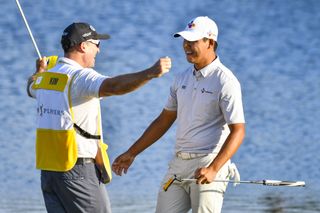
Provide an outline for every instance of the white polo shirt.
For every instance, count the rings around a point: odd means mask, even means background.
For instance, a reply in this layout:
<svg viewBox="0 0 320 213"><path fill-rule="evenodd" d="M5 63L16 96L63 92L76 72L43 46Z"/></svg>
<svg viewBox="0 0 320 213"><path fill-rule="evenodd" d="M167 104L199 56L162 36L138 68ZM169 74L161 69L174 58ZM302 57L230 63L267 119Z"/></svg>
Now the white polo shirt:
<svg viewBox="0 0 320 213"><path fill-rule="evenodd" d="M242 102L241 88L239 82L230 70L223 65L217 57L212 63L200 70L196 71L193 66L189 68L184 72L177 76L173 84L170 89L170 94L165 108L166 110L177 111L177 122L176 143L175 152L210 153L219 151L229 134L228 124L245 123Z"/></svg>
<svg viewBox="0 0 320 213"><path fill-rule="evenodd" d="M74 116L74 122L83 129L93 135L98 135L98 128L103 129L97 126L97 118L101 115L97 109L100 109L100 105L99 90L102 83L108 77L102 75L98 73L94 70L90 68L84 68L76 62L70 59L62 57L59 60L56 66L49 71L55 72L59 72L67 74L72 76L75 75L71 88L71 93ZM78 147L78 157L82 157L95 158L98 148L98 140L90 139L85 138L77 133L76 138L77 143ZM32 84L29 88L30 93L35 99L37 90L34 90L31 88ZM102 130L101 132L101 136L103 139Z"/></svg>

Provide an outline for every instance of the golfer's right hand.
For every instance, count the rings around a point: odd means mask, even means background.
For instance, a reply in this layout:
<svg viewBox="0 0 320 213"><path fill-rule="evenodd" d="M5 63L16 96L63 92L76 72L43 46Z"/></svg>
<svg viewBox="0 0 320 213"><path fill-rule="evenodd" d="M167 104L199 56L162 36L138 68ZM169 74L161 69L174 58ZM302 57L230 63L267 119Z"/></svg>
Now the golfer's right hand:
<svg viewBox="0 0 320 213"><path fill-rule="evenodd" d="M118 156L112 164L112 169L115 174L121 176L123 172L126 174L128 169L131 165L135 158L136 157L132 155L128 152L126 152Z"/></svg>
<svg viewBox="0 0 320 213"><path fill-rule="evenodd" d="M150 69L150 70L152 77L160 77L164 74L168 72L171 68L171 60L168 56L166 57L160 58Z"/></svg>

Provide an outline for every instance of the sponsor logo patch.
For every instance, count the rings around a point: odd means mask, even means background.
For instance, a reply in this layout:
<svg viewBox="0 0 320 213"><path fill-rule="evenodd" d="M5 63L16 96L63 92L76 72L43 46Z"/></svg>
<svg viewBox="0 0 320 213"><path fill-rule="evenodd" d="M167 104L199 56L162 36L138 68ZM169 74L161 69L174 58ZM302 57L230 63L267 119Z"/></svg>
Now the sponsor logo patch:
<svg viewBox="0 0 320 213"><path fill-rule="evenodd" d="M192 20L189 24L188 22L188 28L190 29L195 27L195 25Z"/></svg>
<svg viewBox="0 0 320 213"><path fill-rule="evenodd" d="M201 91L202 93L206 93L213 94L213 93L214 92L208 91L204 88L202 88Z"/></svg>
<svg viewBox="0 0 320 213"><path fill-rule="evenodd" d="M86 37L87 37L91 35L92 33L93 32L90 32L86 33L81 36Z"/></svg>

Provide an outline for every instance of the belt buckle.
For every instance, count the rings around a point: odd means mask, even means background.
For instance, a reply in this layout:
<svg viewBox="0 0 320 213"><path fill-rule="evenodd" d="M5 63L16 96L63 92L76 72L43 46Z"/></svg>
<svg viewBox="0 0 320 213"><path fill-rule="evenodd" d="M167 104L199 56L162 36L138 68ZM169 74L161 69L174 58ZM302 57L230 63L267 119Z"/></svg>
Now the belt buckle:
<svg viewBox="0 0 320 213"><path fill-rule="evenodd" d="M182 152L178 152L177 155L177 157L181 158L183 160L187 160L192 159L191 153Z"/></svg>
<svg viewBox="0 0 320 213"><path fill-rule="evenodd" d="M176 155L183 160L188 160L198 158L205 156L206 156L206 154L196 153L179 152L178 152Z"/></svg>
<svg viewBox="0 0 320 213"><path fill-rule="evenodd" d="M94 159L92 158L78 158L76 164L81 164L84 165L82 164L94 163Z"/></svg>

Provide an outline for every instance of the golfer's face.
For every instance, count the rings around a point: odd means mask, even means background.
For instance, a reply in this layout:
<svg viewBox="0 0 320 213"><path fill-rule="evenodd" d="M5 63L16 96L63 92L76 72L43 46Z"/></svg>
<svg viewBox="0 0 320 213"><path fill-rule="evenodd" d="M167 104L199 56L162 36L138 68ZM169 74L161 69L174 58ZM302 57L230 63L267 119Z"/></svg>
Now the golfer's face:
<svg viewBox="0 0 320 213"><path fill-rule="evenodd" d="M183 46L186 56L187 61L193 64L199 64L207 54L208 49L208 45L207 42L202 39L195 41L190 41L184 40L183 45Z"/></svg>

